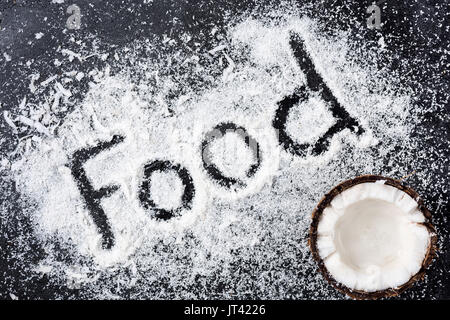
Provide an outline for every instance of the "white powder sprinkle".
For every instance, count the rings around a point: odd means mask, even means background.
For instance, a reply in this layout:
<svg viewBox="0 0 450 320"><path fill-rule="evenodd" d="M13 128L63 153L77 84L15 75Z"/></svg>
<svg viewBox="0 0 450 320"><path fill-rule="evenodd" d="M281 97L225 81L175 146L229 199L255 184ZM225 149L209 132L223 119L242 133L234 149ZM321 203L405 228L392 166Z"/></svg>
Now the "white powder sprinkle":
<svg viewBox="0 0 450 320"><path fill-rule="evenodd" d="M336 121L324 102L317 96L316 97L312 97L305 103L299 103L290 110L286 127L288 133L300 143L313 143L325 133Z"/></svg>
<svg viewBox="0 0 450 320"><path fill-rule="evenodd" d="M351 47L351 36L344 32L332 37L323 37L312 19L281 14L273 21L268 18L245 18L226 29L226 43L205 44L195 53L184 48L192 42L188 34L178 40L170 39L135 42L114 54L114 64L87 72L74 72L73 77L79 82L90 80L88 93L61 122L56 115L74 99L78 83L64 82L54 74L33 90L45 97L33 108L25 103L17 121L33 129L29 134L40 137L30 145L28 138L20 142L18 148L23 153L10 166L18 189L34 206L30 213L39 240L47 244L46 256L36 269L68 284L88 288L86 295L101 298L124 297L123 287L139 298L192 298L244 296L248 292L262 298L289 297L293 288L304 288L304 292L296 290L295 296L300 299L304 295L337 297L337 293L330 293L309 254L307 239L311 213L321 196L339 181L363 173L379 173L386 161L382 156L400 145L404 152L398 152L408 161L407 150L415 147L408 137L415 120L408 91L361 62L366 54ZM300 67L290 44L291 33L299 35L304 41L317 70L338 100L365 132L358 134L347 128L333 136L327 149L323 154L299 156L283 148L273 122L280 101L306 83L305 72ZM116 241L110 251L102 248L102 237L69 166L76 151L111 141L115 135L124 139L83 163L83 168L92 187L97 190L109 186L117 186L113 192L99 201ZM286 132L295 142L314 144L336 121L327 104L318 94L312 94L310 98L292 108L286 122ZM157 160L167 161L187 171L195 189L191 204L181 202L187 189L175 171L156 171L151 175L149 192L157 207L168 210L181 208L180 215L165 221L154 219L154 210L144 207L139 197L145 166ZM242 186L225 187L205 169L201 147L206 135L218 125L233 122L257 142L261 157L256 170L249 175L249 168L258 160L241 135L231 132L210 143L211 161L224 176L242 181ZM55 64L81 62L94 55L108 63L108 55L94 51L91 55L63 49L64 62L55 58ZM54 244L72 253L67 262L59 256ZM143 59L137 52L155 52L159 59ZM7 112L2 114L13 131L16 126ZM180 46L179 52L169 54L163 49ZM170 278L167 291L157 284ZM212 282L229 289L218 289L208 285Z"/></svg>
<svg viewBox="0 0 450 320"><path fill-rule="evenodd" d="M181 199L184 192L184 187L181 181L175 172L167 172L155 171L151 176L151 185L149 190L154 202L156 202L157 206L162 209L169 210L173 210L178 208L181 204Z"/></svg>

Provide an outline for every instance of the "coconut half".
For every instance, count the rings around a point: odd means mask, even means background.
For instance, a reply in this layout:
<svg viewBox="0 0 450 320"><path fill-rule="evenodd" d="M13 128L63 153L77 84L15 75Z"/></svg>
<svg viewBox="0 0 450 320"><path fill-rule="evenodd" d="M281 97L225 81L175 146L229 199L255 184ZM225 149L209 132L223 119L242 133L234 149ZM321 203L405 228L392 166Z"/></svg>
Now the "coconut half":
<svg viewBox="0 0 450 320"><path fill-rule="evenodd" d="M323 197L313 213L310 234L310 247L314 258L319 264L319 269L330 283L339 290L356 299L373 299L397 295L409 287L417 280L423 277L426 267L431 263L436 247L436 236L431 221L431 215L415 191L402 185L398 181L380 176L367 175L343 182Z"/></svg>

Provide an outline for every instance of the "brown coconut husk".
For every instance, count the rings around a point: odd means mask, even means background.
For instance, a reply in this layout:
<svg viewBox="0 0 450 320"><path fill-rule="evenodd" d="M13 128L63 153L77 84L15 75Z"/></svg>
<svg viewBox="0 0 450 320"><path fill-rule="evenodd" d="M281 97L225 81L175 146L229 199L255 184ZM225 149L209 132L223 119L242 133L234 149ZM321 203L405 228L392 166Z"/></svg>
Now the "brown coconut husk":
<svg viewBox="0 0 450 320"><path fill-rule="evenodd" d="M338 290L354 299L362 300L365 299L377 299L396 296L408 289L417 281L423 279L426 271L435 256L437 248L437 236L431 221L432 216L430 212L425 206L423 201L413 189L402 184L397 180L377 175L364 175L343 182L335 187L322 198L315 209L312 214L312 221L310 229L309 245L314 259L317 261L319 270L330 284ZM385 184L389 185L401 190L411 196L418 204L418 208L422 213L426 221L420 224L427 228L431 236L430 242L420 270L405 283L399 287L386 289L373 292L369 292L351 289L340 283L335 280L326 268L323 260L320 256L317 247L317 228L324 209L329 206L334 197L341 193L345 190L358 184L365 183L372 183L379 180L386 180Z"/></svg>

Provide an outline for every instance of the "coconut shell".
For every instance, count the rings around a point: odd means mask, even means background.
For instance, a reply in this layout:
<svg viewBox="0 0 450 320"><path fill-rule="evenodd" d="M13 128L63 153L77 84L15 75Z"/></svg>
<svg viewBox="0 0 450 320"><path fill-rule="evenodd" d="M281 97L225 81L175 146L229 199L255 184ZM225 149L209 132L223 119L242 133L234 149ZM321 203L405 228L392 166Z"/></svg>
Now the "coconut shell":
<svg viewBox="0 0 450 320"><path fill-rule="evenodd" d="M354 299L362 300L365 299L376 299L396 296L408 289L418 280L423 279L426 270L431 263L436 253L437 236L434 228L430 221L432 217L430 212L425 206L423 201L415 191L409 187L402 185L400 181L385 177L376 175L364 175L343 182L335 187L322 198L315 209L312 214L312 221L310 229L309 244L313 257L318 263L319 270L330 284L338 290ZM401 190L417 201L418 205L418 210L420 210L425 218L425 222L420 223L427 228L431 236L428 248L420 270L405 283L399 287L386 289L373 292L369 292L351 289L336 281L326 268L323 260L320 256L317 247L317 231L319 222L325 208L329 206L334 197L346 190L358 184L365 183L372 183L378 180L384 180L386 184Z"/></svg>

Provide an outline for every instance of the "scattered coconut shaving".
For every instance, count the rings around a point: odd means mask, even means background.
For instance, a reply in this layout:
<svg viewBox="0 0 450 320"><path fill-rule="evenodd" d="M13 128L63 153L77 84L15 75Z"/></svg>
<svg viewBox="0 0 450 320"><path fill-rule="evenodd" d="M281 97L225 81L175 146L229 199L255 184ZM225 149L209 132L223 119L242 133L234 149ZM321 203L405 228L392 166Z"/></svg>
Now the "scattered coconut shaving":
<svg viewBox="0 0 450 320"><path fill-rule="evenodd" d="M376 57L377 52L353 48L351 34L343 31L332 36L322 34L317 22L304 16L279 13L267 17L241 17L221 31L225 36L216 43L199 44L196 50L188 37L144 40L128 44L110 56L101 53L61 49L58 64L84 63L90 57L99 57L105 62L103 67L86 72L76 71L33 79L33 99L24 100L16 113L4 111L3 116L12 131L27 132L18 143L14 157L2 154L2 166L14 182L25 204L21 214L30 219L34 235L45 248L43 256L31 269L32 274L44 275L61 287L76 288L80 297L113 298L338 298L341 294L331 289L318 273L307 244L311 213L321 196L338 182L363 173L382 173L388 176L401 176L408 173L398 161L394 168L386 169L385 156L394 152L402 162L415 162L410 151L418 147L409 134L418 121L413 110L411 89L398 85L397 79L364 62ZM318 72L347 112L365 129L359 136L347 128L334 135L326 151L317 156L298 157L281 147L278 134L272 125L278 102L306 83L304 71L299 66L290 44L292 32L304 40ZM115 239L114 246L108 250L102 247L102 235L82 197L70 165L77 150L94 147L112 140L116 134L124 140L83 163L85 174L95 190L116 185L115 191L101 199L100 203ZM326 104L314 95L310 100L296 106L289 117L287 131L295 141L313 143L335 122ZM258 144L261 156L258 168L250 178L245 174L255 159L241 137L231 132L215 142L210 149L214 163L227 176L241 179L246 183L230 189L212 178L203 166L202 145L206 134L221 123L231 123L243 128ZM183 206L182 198L186 188L174 171L154 172L150 186L153 201L160 207L169 210L180 208L180 215L168 220L156 220L140 201L139 194L145 166L155 160L166 161L186 170L195 188L191 205ZM87 83L89 88L80 102L75 99L77 81ZM2 217L10 214L6 206L1 206Z"/></svg>

